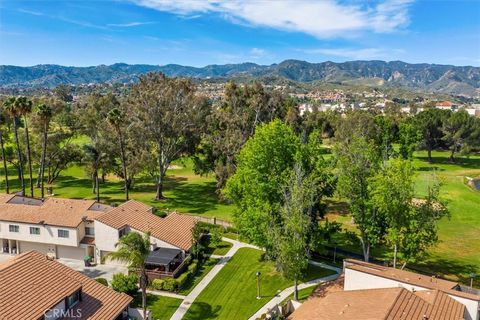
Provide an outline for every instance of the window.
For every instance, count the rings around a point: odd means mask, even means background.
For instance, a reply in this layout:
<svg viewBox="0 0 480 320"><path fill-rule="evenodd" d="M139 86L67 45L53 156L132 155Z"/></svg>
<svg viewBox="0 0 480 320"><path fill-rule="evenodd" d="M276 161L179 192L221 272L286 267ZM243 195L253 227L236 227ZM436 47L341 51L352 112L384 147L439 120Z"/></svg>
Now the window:
<svg viewBox="0 0 480 320"><path fill-rule="evenodd" d="M69 238L69 232L68 230L58 229L58 237L61 238Z"/></svg>
<svg viewBox="0 0 480 320"><path fill-rule="evenodd" d="M9 225L9 230L10 232L14 232L18 233L19 231L19 226L17 225Z"/></svg>
<svg viewBox="0 0 480 320"><path fill-rule="evenodd" d="M75 305L80 301L80 291L76 291L71 295L67 297L66 302L66 308L69 309L73 307Z"/></svg>
<svg viewBox="0 0 480 320"><path fill-rule="evenodd" d="M123 228L119 230L119 238L120 238L127 234L127 232L126 228Z"/></svg>
<svg viewBox="0 0 480 320"><path fill-rule="evenodd" d="M35 235L39 235L40 233L40 228L38 227L30 227L30 234Z"/></svg>
<svg viewBox="0 0 480 320"><path fill-rule="evenodd" d="M92 236L94 236L94 228L92 227L85 227L85 235Z"/></svg>

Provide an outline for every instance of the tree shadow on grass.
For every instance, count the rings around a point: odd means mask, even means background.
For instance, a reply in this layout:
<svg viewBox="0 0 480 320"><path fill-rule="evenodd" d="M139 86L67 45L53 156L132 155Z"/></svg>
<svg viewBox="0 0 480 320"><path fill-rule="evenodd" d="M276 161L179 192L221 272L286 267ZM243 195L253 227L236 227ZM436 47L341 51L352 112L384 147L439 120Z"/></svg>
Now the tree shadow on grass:
<svg viewBox="0 0 480 320"><path fill-rule="evenodd" d="M458 281L465 284L470 284L470 273L474 272L479 275L480 271L480 266L473 264L456 260L454 260L443 257L432 256L428 259L411 265L407 265L408 269L429 275L434 275L441 278L446 278L451 280ZM477 278L476 281L478 287L480 284L480 279Z"/></svg>
<svg viewBox="0 0 480 320"><path fill-rule="evenodd" d="M416 171L428 172L433 171L445 171L445 169L441 168L440 168L437 166L424 166L416 168Z"/></svg>
<svg viewBox="0 0 480 320"><path fill-rule="evenodd" d="M214 319L218 317L218 314L221 309L221 305L217 305L213 306L207 303L203 302L195 302L191 307L188 312L185 316L184 319L188 319L192 320L197 319Z"/></svg>
<svg viewBox="0 0 480 320"><path fill-rule="evenodd" d="M179 182L174 188L170 189L171 195L167 200L166 205L171 207L184 208L190 213L201 214L216 209L220 202L217 197L215 191L216 189L215 182L193 183L189 183Z"/></svg>

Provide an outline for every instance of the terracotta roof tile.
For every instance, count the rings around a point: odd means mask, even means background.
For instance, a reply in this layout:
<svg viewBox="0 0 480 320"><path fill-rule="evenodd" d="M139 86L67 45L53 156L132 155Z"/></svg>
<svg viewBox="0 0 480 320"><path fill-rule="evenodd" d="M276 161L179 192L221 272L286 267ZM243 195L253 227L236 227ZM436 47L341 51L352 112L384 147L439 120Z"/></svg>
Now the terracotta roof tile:
<svg viewBox="0 0 480 320"><path fill-rule="evenodd" d="M137 201L131 200L95 218L98 221L116 229L119 229L127 225L132 228L141 232L150 232L152 236L160 240L164 241L184 250L189 250L192 245L192 230L197 220L192 216L173 213L164 218L161 218L152 213L152 207Z"/></svg>
<svg viewBox="0 0 480 320"><path fill-rule="evenodd" d="M96 217L102 214L104 210L112 207L104 205L99 209L94 207L98 204L93 200L84 200L57 198L48 198L43 202L38 199L34 199L11 194L7 195L0 195L0 220L22 223L30 223L37 224L41 223L49 225L61 226L75 228L81 223L83 219L92 220Z"/></svg>
<svg viewBox="0 0 480 320"><path fill-rule="evenodd" d="M82 319L103 320L114 319L128 306L132 299L127 295L118 293L94 280L55 261L48 260L45 255L35 251L31 251L15 257L6 263L0 265L0 314L0 319L10 320L21 319L36 319L41 318L46 310L56 305L66 297L81 288L83 300L75 306L73 310L81 310Z"/></svg>
<svg viewBox="0 0 480 320"><path fill-rule="evenodd" d="M341 291L332 292L325 296L315 297L308 300L289 317L290 320L308 320L312 319L333 320L370 320L374 319L393 320L423 320L425 315L430 320L459 320L464 319L465 306L451 298L446 294L438 290L425 292L426 291L411 292L403 288L384 288L380 289L372 289ZM430 303L421 297L427 294L435 296L432 303Z"/></svg>

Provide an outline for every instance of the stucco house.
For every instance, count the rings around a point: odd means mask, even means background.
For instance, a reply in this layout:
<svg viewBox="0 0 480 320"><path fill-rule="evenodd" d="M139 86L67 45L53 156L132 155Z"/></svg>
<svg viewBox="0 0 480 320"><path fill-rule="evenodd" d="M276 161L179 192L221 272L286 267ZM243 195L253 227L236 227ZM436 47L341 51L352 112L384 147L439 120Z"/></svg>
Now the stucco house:
<svg viewBox="0 0 480 320"><path fill-rule="evenodd" d="M332 320L370 320L374 319L395 320L479 320L480 297L477 290L463 287L457 283L424 275L402 270L351 259L345 259L344 264L344 273L339 280L317 288L309 299L294 311L287 319L292 320L309 320L313 319Z"/></svg>
<svg viewBox="0 0 480 320"><path fill-rule="evenodd" d="M192 245L192 230L197 220L191 216L172 213L163 218L154 215L152 207L137 201L132 200L115 207L99 203L93 200L84 200L53 198L43 200L11 194L2 194L0 198L0 252L13 255L33 250L43 253L53 258L61 258L83 260L86 255L92 257L94 263L111 263L103 258L110 252L115 251L115 245L122 236L132 231L151 234L152 252L163 248L163 253L172 258L172 263L178 264L190 250ZM169 263L165 263L164 272L169 272Z"/></svg>
<svg viewBox="0 0 480 320"><path fill-rule="evenodd" d="M128 308L133 298L123 293L119 293L108 287L64 265L49 258L45 254L35 251L30 251L15 256L7 262L0 264L0 319L16 320L35 319L75 319L106 320L127 319L130 312L136 310Z"/></svg>

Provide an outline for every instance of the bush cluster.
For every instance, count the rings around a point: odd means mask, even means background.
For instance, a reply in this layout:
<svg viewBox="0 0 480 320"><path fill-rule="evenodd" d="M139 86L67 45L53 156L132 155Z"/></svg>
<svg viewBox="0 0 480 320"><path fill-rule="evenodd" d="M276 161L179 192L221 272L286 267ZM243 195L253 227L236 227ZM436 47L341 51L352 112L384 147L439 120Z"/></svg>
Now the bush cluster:
<svg viewBox="0 0 480 320"><path fill-rule="evenodd" d="M194 278L198 270L199 265L197 261L193 260L191 264L189 265L187 270L181 274L178 278L174 279L175 278L154 279L151 284L152 287L157 290L162 290L166 291L175 292L181 289L185 284L185 283Z"/></svg>
<svg viewBox="0 0 480 320"><path fill-rule="evenodd" d="M108 283L107 279L103 278L96 278L95 280L100 283L108 287Z"/></svg>
<svg viewBox="0 0 480 320"><path fill-rule="evenodd" d="M122 292L130 295L134 295L138 290L138 284L139 280L138 275L134 273L129 275L126 275L121 273L113 274L113 278L111 284L113 289L118 292Z"/></svg>

